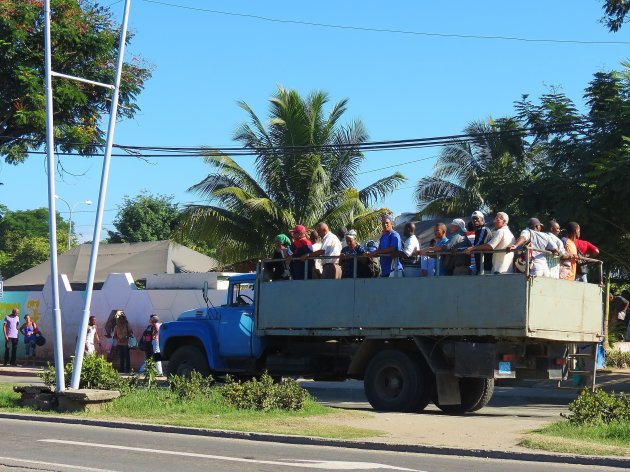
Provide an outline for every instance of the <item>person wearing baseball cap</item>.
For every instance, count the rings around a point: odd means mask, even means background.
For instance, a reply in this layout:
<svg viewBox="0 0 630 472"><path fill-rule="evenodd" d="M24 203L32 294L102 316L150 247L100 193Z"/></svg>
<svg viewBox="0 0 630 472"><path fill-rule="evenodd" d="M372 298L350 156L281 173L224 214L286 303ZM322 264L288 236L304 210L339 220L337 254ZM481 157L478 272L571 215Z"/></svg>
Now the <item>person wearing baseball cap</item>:
<svg viewBox="0 0 630 472"><path fill-rule="evenodd" d="M547 256L548 252L557 253L557 247L549 235L541 231L543 225L538 218L533 217L528 220L527 229L523 230L515 243L507 247L506 251L512 251L521 246L526 245L530 248L532 262L529 273L531 276L551 277L549 266L547 260Z"/></svg>
<svg viewBox="0 0 630 472"><path fill-rule="evenodd" d="M473 242L473 246L480 246L488 243L488 242L492 237L492 231L485 226L485 219L483 213L480 211L474 211L471 216L471 220L473 224L475 232L475 237ZM478 275L481 271L481 254L479 253L474 254L476 271ZM489 273L492 268L492 259L489 257L484 257L484 272Z"/></svg>
<svg viewBox="0 0 630 472"><path fill-rule="evenodd" d="M304 280L305 276L306 264L312 264L312 261L310 262L302 260L302 256L307 256L314 251L310 240L306 238L307 228L304 226L299 224L289 230L293 241L289 248L292 254L286 257L289 264L290 275L293 280Z"/></svg>

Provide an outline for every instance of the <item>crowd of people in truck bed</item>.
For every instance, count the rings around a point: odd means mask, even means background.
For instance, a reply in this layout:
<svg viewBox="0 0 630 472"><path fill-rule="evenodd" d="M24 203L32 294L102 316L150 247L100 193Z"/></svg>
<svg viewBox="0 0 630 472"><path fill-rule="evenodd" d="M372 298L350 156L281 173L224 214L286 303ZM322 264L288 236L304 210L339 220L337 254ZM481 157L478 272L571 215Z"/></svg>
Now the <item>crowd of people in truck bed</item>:
<svg viewBox="0 0 630 472"><path fill-rule="evenodd" d="M387 216L382 217L382 231L379 241L370 240L361 245L354 230L345 231L339 236L333 233L325 222L319 222L311 232L301 224L289 230L289 236L281 233L275 237L272 261L266 263L265 272L267 280L288 280L384 277L413 277L454 276L527 272L533 276L560 278L566 280L588 281L589 260L600 253L595 245L580 238L580 224L568 221L563 230L556 220L548 222L548 231L543 231L543 224L536 218L530 218L526 228L516 237L508 227L509 217L505 212L498 212L493 219L494 229L489 228L481 211L474 211L468 222L458 218L452 220L450 224L438 223L434 226L433 238L422 246L415 233L415 225L411 222L406 224L402 235L395 231L393 219Z"/></svg>

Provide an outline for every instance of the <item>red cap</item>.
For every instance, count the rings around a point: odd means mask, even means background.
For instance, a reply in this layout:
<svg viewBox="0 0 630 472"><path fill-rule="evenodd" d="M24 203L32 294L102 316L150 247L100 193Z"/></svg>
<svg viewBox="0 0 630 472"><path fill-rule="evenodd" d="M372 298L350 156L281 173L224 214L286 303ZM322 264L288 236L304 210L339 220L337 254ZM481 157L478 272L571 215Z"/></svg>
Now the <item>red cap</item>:
<svg viewBox="0 0 630 472"><path fill-rule="evenodd" d="M297 233L306 234L307 230L305 226L301 225L296 225L294 228L289 230L290 233Z"/></svg>

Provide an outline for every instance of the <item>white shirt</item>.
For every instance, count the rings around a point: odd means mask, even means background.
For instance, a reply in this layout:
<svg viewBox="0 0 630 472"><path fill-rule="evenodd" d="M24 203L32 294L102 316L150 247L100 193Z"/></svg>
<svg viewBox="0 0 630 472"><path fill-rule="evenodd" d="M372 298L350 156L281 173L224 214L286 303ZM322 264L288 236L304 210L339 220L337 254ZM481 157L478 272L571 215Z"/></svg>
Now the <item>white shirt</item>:
<svg viewBox="0 0 630 472"><path fill-rule="evenodd" d="M415 250L420 248L419 242L415 234L413 234L404 241L402 250L406 255L407 257L411 257L411 256ZM414 261L418 259L414 258Z"/></svg>
<svg viewBox="0 0 630 472"><path fill-rule="evenodd" d="M515 238L513 234L510 230L507 225L506 225L493 232L492 237L488 243L494 250L502 250L515 243ZM512 267L514 252L508 253L494 253L492 259L492 273L512 273Z"/></svg>
<svg viewBox="0 0 630 472"><path fill-rule="evenodd" d="M323 256L339 256L341 253L342 246L340 241L337 236L333 233L329 231L322 239L321 248L324 251ZM326 264L331 263L335 264L339 261L338 257L328 259L322 259L322 264Z"/></svg>
<svg viewBox="0 0 630 472"><path fill-rule="evenodd" d="M322 270L322 259L314 259L313 262L309 261L309 268L311 263L314 263L314 267L321 272ZM322 245L321 243L314 243L312 244L313 252L317 251L321 249Z"/></svg>
<svg viewBox="0 0 630 472"><path fill-rule="evenodd" d="M540 275L549 273L549 267L547 261L546 253L539 252L542 250L549 251L556 249L555 243L553 242L548 233L526 229L519 235L524 237L526 242L531 242L533 262L533 268L532 275Z"/></svg>

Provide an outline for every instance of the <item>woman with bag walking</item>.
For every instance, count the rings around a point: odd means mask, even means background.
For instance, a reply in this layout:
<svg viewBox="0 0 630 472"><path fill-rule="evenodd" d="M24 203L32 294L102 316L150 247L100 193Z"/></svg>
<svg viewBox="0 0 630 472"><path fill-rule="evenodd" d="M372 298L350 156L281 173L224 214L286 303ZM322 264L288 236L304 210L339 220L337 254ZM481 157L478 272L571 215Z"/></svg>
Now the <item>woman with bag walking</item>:
<svg viewBox="0 0 630 472"><path fill-rule="evenodd" d="M31 317L28 315L25 316L25 321L21 327L20 326L20 331L24 337L25 349L27 358L26 365L30 365L35 366L36 338L39 331L36 323L32 321Z"/></svg>

